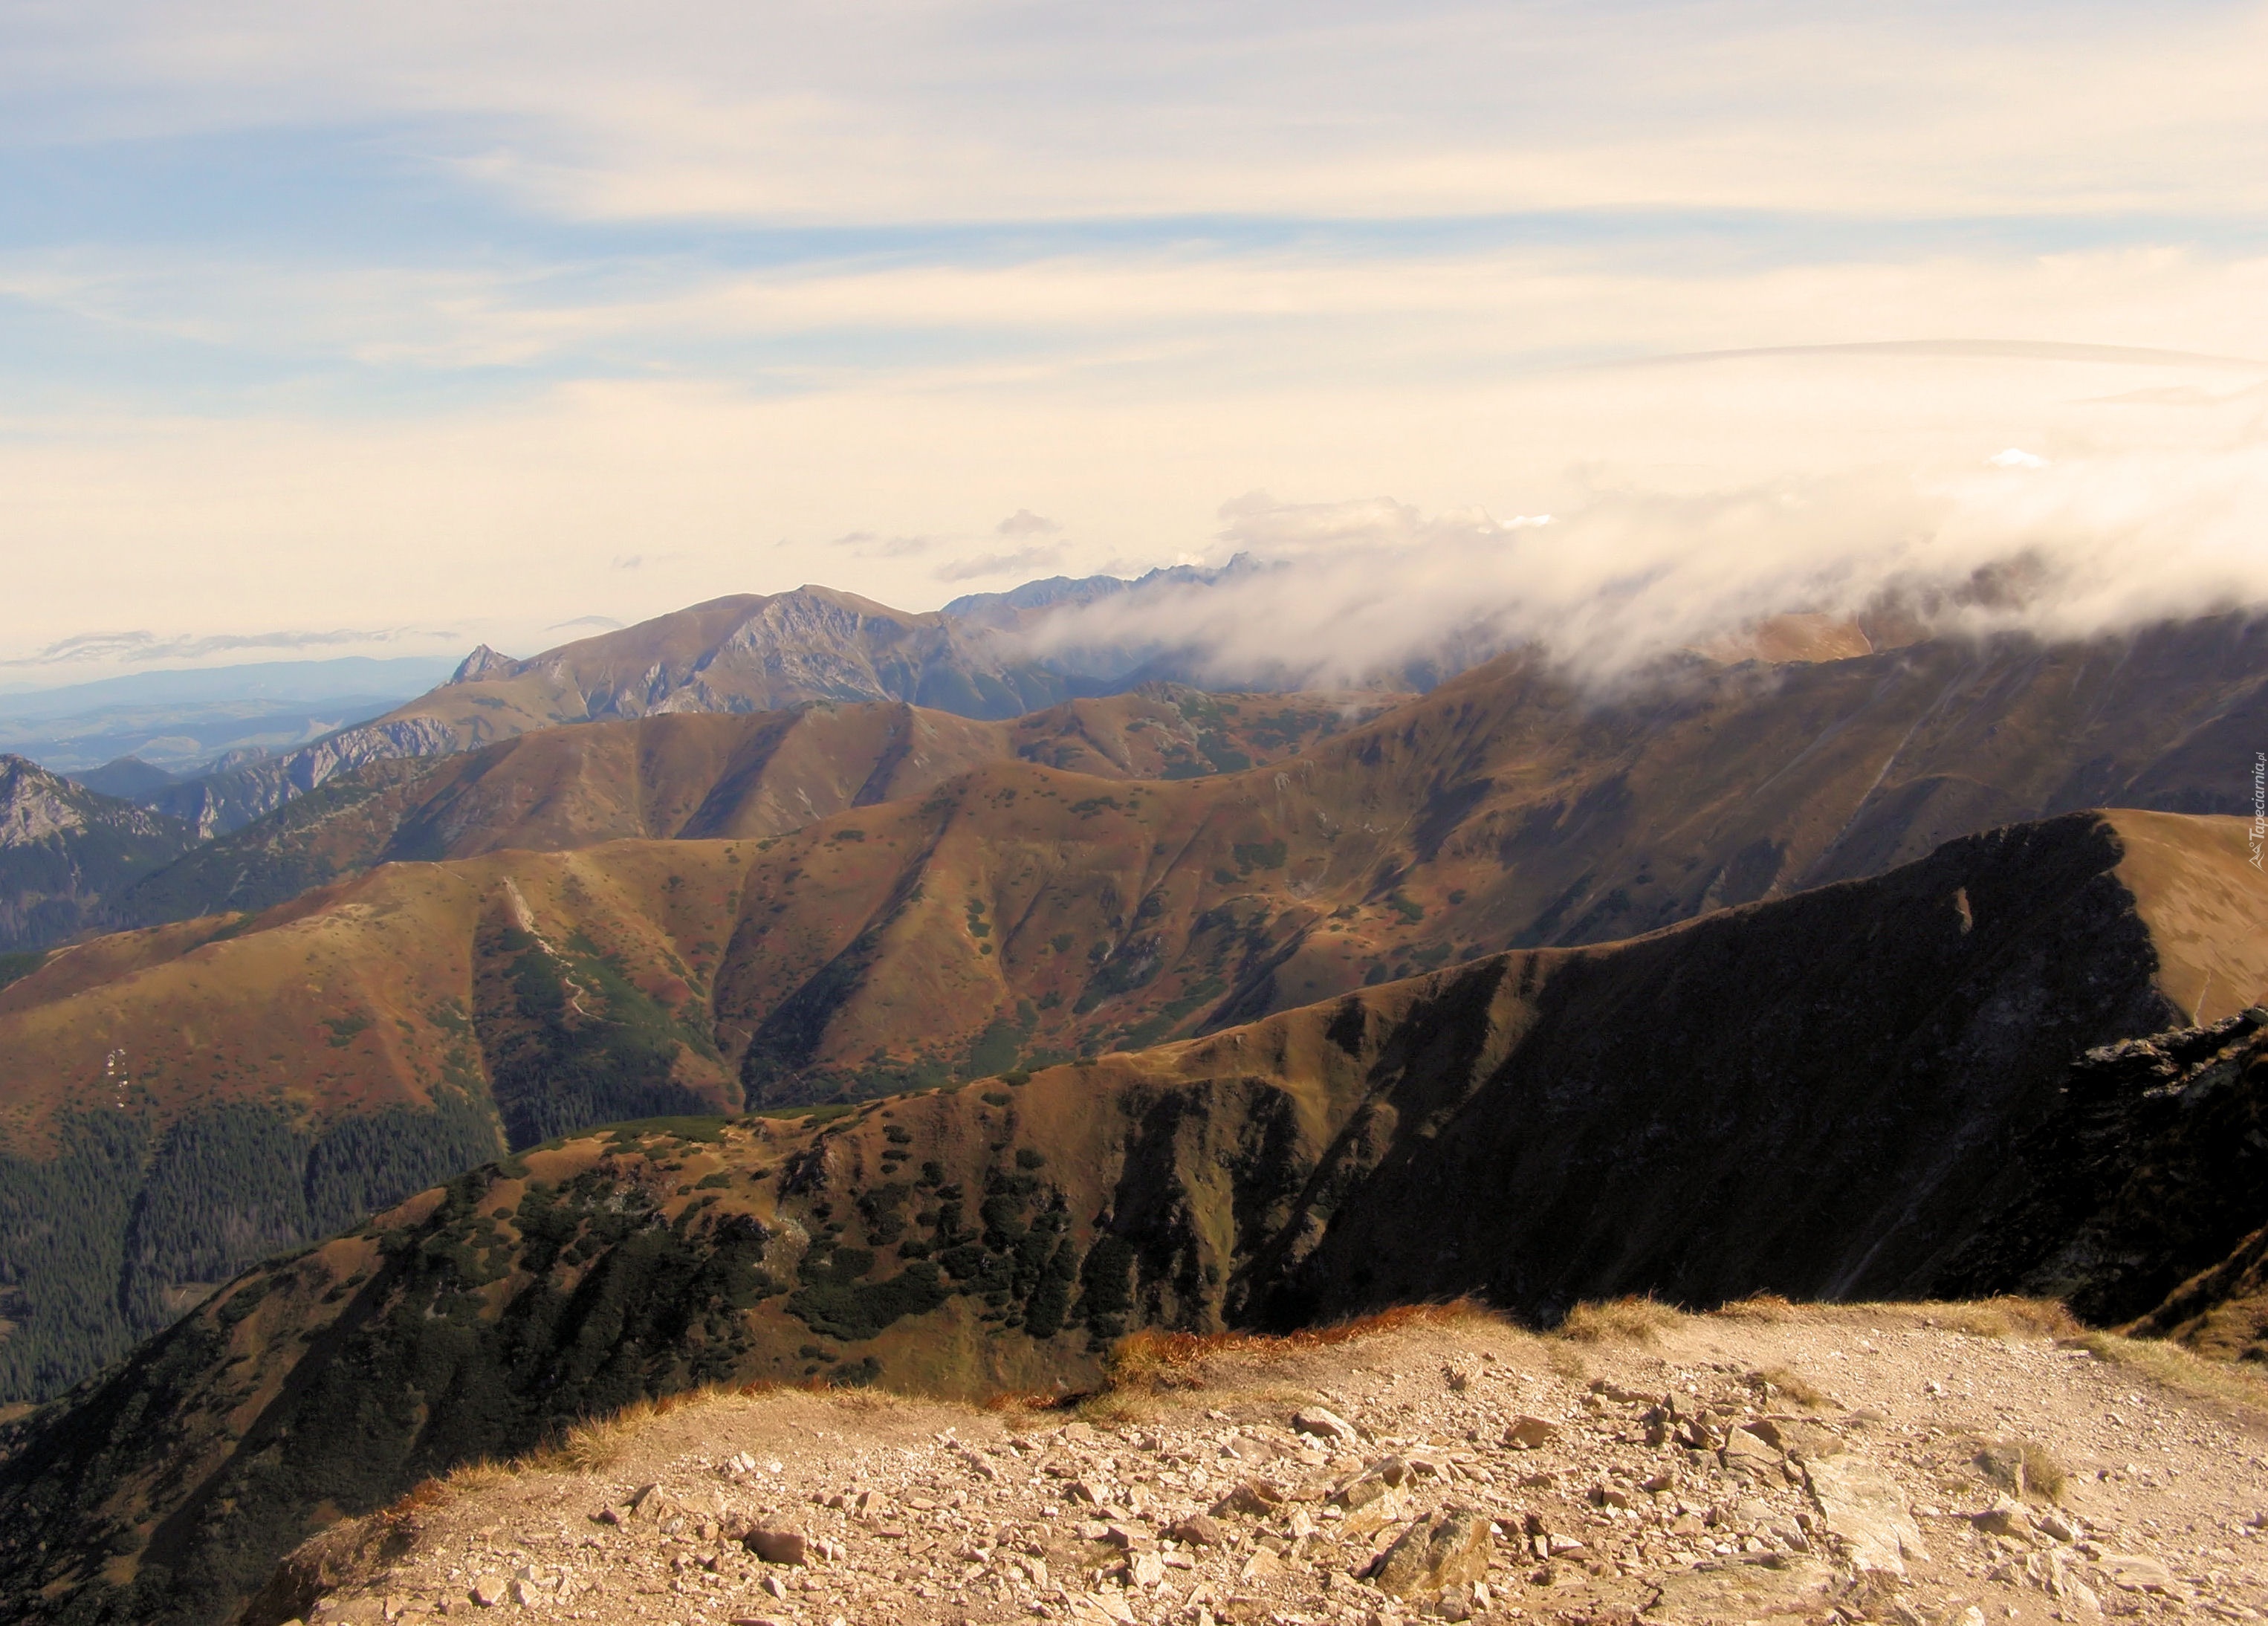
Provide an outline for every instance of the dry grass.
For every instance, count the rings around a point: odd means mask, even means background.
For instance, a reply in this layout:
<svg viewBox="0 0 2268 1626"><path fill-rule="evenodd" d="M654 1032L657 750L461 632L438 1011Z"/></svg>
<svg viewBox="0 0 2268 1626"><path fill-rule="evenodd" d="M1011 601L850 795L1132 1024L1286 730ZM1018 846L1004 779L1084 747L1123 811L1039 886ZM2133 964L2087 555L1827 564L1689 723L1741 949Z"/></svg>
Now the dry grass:
<svg viewBox="0 0 2268 1626"><path fill-rule="evenodd" d="M2268 1382L2250 1365L2207 1360L2168 1340L2129 1338L2111 1332L2085 1331L2066 1342L2141 1374L2178 1393L2268 1412Z"/></svg>
<svg viewBox="0 0 2268 1626"><path fill-rule="evenodd" d="M735 1395L748 1399L774 1391L778 1386L766 1382L736 1386L712 1384L659 1397L643 1397L610 1414L574 1425L554 1444L529 1453L519 1466L585 1473L599 1472L618 1461L636 1435L652 1423L683 1408Z"/></svg>
<svg viewBox="0 0 2268 1626"><path fill-rule="evenodd" d="M1925 1306L1930 1319L1969 1335L1984 1338L2033 1336L2064 1338L2077 1335L2083 1329L2063 1304L2057 1300L2003 1295L1991 1299Z"/></svg>
<svg viewBox="0 0 2268 1626"><path fill-rule="evenodd" d="M1498 1322L1501 1318L1472 1300L1460 1299L1441 1304L1402 1306L1322 1328L1275 1335L1228 1333L1197 1335L1144 1330L1129 1335L1114 1345L1105 1363L1105 1394L1204 1387L1204 1366L1209 1362L1225 1357L1278 1357L1418 1328L1465 1325L1476 1321Z"/></svg>
<svg viewBox="0 0 2268 1626"><path fill-rule="evenodd" d="M1607 1301L1585 1301L1570 1311L1556 1330L1557 1336L1581 1343L1630 1343L1651 1345L1660 1333L1678 1325L1684 1318L1681 1312L1650 1297L1626 1296Z"/></svg>
<svg viewBox="0 0 2268 1626"><path fill-rule="evenodd" d="M1782 1295L1772 1293L1757 1293L1724 1305L1712 1313L1717 1316L1728 1319L1771 1323L1782 1323L1796 1320L1801 1313L1797 1306Z"/></svg>
<svg viewBox="0 0 2268 1626"><path fill-rule="evenodd" d="M492 1490L510 1482L519 1471L518 1465L482 1458L460 1465L446 1475L441 1483L440 1495L446 1498Z"/></svg>
<svg viewBox="0 0 2268 1626"><path fill-rule="evenodd" d="M2026 1488L2051 1500L2058 1500L2069 1476L2066 1466L2045 1447L2034 1441L2020 1441Z"/></svg>
<svg viewBox="0 0 2268 1626"><path fill-rule="evenodd" d="M1756 1374L1778 1394L1800 1406L1815 1409L1832 1405L1832 1399L1799 1373L1786 1366L1773 1366Z"/></svg>
<svg viewBox="0 0 2268 1626"><path fill-rule="evenodd" d="M1546 1363L1555 1374L1572 1383L1583 1383L1589 1378L1588 1363L1580 1350L1566 1343L1554 1343L1546 1349Z"/></svg>

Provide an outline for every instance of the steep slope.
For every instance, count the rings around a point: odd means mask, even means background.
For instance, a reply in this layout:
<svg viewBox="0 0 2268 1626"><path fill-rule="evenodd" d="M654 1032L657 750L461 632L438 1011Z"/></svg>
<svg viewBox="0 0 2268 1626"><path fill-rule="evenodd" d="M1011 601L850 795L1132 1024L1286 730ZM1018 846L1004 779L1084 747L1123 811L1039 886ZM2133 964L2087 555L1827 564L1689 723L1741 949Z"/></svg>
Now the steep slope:
<svg viewBox="0 0 2268 1626"><path fill-rule="evenodd" d="M831 1122L699 1120L571 1137L474 1172L348 1236L247 1274L111 1373L18 1428L0 1471L0 1594L31 1617L68 1606L75 1621L217 1619L313 1521L380 1505L450 1463L526 1448L585 1415L702 1382L834 1373L948 1394L1091 1381L1106 1343L1130 1328L1291 1327L1414 1299L1477 1293L1520 1314L1550 1316L1579 1299L1631 1291L1703 1304L1763 1291L1803 1298L1926 1291L1974 1247L2006 1182L2010 1138L2067 1114L2073 1063L2179 1018L2167 989L2209 955L2217 975L2268 975L2268 905L2257 892L2184 905L2177 923L2132 876L2140 848L2202 853L2210 870L2242 836L2237 820L2083 814L1966 839L1889 875L1733 911L1622 945L1513 953L1164 1048L872 1104ZM2211 1042L2250 1042L2261 1019L2247 1017ZM2229 1212L2223 1231L2268 1217Z"/></svg>
<svg viewBox="0 0 2268 1626"><path fill-rule="evenodd" d="M559 850L624 838L690 839L777 835L846 809L917 795L979 763L1008 755L1107 777L1182 778L1238 769L1291 754L1406 697L1394 695L1215 695L1170 685L1150 685L1126 695L1069 702L1006 722L980 722L901 703L820 704L735 715L684 713L533 731L466 754L379 761L339 775L254 824L206 843L115 901L122 923L153 923L229 909L261 909L387 860L460 858L508 847Z"/></svg>
<svg viewBox="0 0 2268 1626"><path fill-rule="evenodd" d="M63 940L102 920L105 900L176 857L194 843L194 832L185 825L51 774L22 757L0 754L0 953L34 950Z"/></svg>

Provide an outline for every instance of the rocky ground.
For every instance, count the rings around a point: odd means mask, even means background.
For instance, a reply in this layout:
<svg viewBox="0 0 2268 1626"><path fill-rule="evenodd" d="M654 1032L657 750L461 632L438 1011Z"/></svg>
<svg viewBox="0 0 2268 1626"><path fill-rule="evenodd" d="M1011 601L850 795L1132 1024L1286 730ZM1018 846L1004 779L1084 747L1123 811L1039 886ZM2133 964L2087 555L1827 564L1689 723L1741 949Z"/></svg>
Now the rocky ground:
<svg viewBox="0 0 2268 1626"><path fill-rule="evenodd" d="M800 1626L980 1626L1012 1622L1300 1626L1410 1619L1626 1622L1789 1619L1911 1626L2184 1616L2268 1619L2268 1412L2247 1402L2251 1380L2162 1350L2058 1339L2052 1316L2023 1306L1793 1308L1768 1302L1701 1318L1632 1305L1579 1312L1563 1335L1542 1338L1463 1311L1399 1317L1339 1337L1193 1348L1138 1343L1119 1361L1119 1387L1072 1409L946 1405L860 1390L720 1394L589 1429L538 1463L468 1470L303 1548L252 1609L250 1625L467 1618Z"/></svg>

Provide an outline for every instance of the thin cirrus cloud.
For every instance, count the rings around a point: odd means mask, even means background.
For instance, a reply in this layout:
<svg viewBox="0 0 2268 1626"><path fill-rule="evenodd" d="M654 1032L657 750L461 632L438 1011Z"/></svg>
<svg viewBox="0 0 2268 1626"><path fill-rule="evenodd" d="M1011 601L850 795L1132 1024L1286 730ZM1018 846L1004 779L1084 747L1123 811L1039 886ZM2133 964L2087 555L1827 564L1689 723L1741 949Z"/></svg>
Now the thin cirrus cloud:
<svg viewBox="0 0 2268 1626"><path fill-rule="evenodd" d="M1554 547L1615 532L1631 503L1734 555L1750 544L1705 517L1758 489L1818 490L1811 546L1839 557L1852 494L1911 516L1965 478L2152 469L2197 504L2235 500L2225 460L2258 441L2268 355L2268 115L2255 83L2268 31L2260 6L1440 4L1115 7L948 0L917 8L569 0L542 14L414 0L342 10L166 0L31 1L0 19L0 546L22 604L0 658L29 661L85 626L142 626L178 660L235 624L328 627L343 596L388 624L427 624L441 595L525 643L598 605L623 622L696 600L818 579L870 593L1217 551L1224 497L1266 487L1309 520L1366 490L1422 511L1555 515ZM2037 519L2081 552L2123 507L2091 502ZM1314 543L1334 559L1400 557L1365 544ZM2013 445L2051 467L1988 467ZM1300 547L1282 515L1260 543Z"/></svg>
<svg viewBox="0 0 2268 1626"><path fill-rule="evenodd" d="M162 636L148 630L79 633L60 638L27 655L0 659L0 666L24 668L148 666L160 663L193 664L220 656L316 650L356 650L405 643L423 645L458 636L447 630L390 629L335 629L323 630L283 630L249 634Z"/></svg>

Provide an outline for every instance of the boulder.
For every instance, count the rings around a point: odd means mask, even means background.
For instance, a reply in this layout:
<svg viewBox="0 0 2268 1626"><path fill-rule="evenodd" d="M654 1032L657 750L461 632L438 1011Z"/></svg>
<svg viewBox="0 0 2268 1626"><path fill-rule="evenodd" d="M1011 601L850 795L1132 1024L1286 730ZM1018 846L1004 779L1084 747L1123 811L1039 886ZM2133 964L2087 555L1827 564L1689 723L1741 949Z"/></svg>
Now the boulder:
<svg viewBox="0 0 2268 1626"><path fill-rule="evenodd" d="M1855 1571L1905 1578L1905 1559L1926 1560L1928 1556L1904 1497L1895 1479L1877 1463L1854 1453L1809 1462L1805 1467L1806 1482L1828 1533L1840 1546Z"/></svg>
<svg viewBox="0 0 2268 1626"><path fill-rule="evenodd" d="M1372 1583L1390 1595L1404 1599L1438 1593L1446 1587L1485 1580L1492 1542L1489 1517L1476 1510L1459 1508L1416 1521L1385 1553L1373 1568Z"/></svg>

